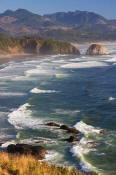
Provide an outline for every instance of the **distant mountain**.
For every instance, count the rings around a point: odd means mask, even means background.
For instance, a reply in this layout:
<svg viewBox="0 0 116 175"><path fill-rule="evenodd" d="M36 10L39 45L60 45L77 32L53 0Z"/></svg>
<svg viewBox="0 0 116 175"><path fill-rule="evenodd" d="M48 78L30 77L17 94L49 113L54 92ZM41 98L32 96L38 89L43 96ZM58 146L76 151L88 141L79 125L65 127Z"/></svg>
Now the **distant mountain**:
<svg viewBox="0 0 116 175"><path fill-rule="evenodd" d="M86 40L89 35L90 37L92 32L92 36L96 36L96 34L100 36L106 34L110 34L110 36L116 34L116 20L109 20L98 14L91 12L84 11L66 12L61 12L40 16L42 15L35 14L27 10L23 9L19 9L15 11L9 10L8 10L1 14L0 15L0 32L14 36L29 35L33 35L51 37L55 39L57 39L64 40L63 33L65 33L65 37L67 35L67 38L64 38L67 40L70 38L70 41L73 41L75 36L76 36L81 33L82 37ZM59 30L61 34L62 32L62 35L59 34ZM68 35L70 32L70 37Z"/></svg>
<svg viewBox="0 0 116 175"><path fill-rule="evenodd" d="M46 19L46 18L28 11L28 10L23 9L19 9L15 11L8 10L6 11L2 14L0 14L0 27L4 30L8 32L9 34L14 35L31 34L38 34L43 27L54 25L51 21Z"/></svg>
<svg viewBox="0 0 116 175"><path fill-rule="evenodd" d="M101 16L97 14L92 12L82 11L76 11L74 12L70 12L64 13L66 12L60 12L52 14L44 15L44 17L46 17L57 23L61 25L73 27L82 25L93 24L93 25L98 24L107 24L107 22L108 20Z"/></svg>

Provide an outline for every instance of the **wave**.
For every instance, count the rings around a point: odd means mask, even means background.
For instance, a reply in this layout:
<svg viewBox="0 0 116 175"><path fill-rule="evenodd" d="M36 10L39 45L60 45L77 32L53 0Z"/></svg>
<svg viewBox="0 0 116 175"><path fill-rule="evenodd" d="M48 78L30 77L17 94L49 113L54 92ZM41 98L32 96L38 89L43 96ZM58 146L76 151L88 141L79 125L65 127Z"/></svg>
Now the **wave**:
<svg viewBox="0 0 116 175"><path fill-rule="evenodd" d="M27 93L17 92L0 92L0 96L25 96L26 94Z"/></svg>
<svg viewBox="0 0 116 175"><path fill-rule="evenodd" d="M33 89L29 92L33 93L37 93L35 94L42 93L57 93L57 91L53 90L43 90L36 88Z"/></svg>
<svg viewBox="0 0 116 175"><path fill-rule="evenodd" d="M110 96L108 100L111 101L112 101L116 100L116 98L111 97Z"/></svg>
<svg viewBox="0 0 116 175"><path fill-rule="evenodd" d="M56 112L52 114L60 114L69 115L73 115L81 112L78 110L68 110L58 109L53 110Z"/></svg>
<svg viewBox="0 0 116 175"><path fill-rule="evenodd" d="M116 56L111 58L107 60L105 61L107 62L113 62L111 63L116 62Z"/></svg>
<svg viewBox="0 0 116 175"><path fill-rule="evenodd" d="M60 66L63 68L86 68L97 67L101 67L108 66L108 64L103 62L93 61L85 61L87 62L83 62L73 63L67 64Z"/></svg>
<svg viewBox="0 0 116 175"><path fill-rule="evenodd" d="M58 152L54 151L48 151L48 154L46 154L45 159L47 161L53 161L54 160L55 162L56 158L57 157L60 155Z"/></svg>
<svg viewBox="0 0 116 175"><path fill-rule="evenodd" d="M53 55L50 57L54 58L64 56L69 56L66 54L56 54L58 55Z"/></svg>
<svg viewBox="0 0 116 175"><path fill-rule="evenodd" d="M39 126L43 124L43 120L41 120L37 118L32 117L32 111L27 108L31 106L27 103L25 104L21 106L16 110L15 110L11 113L8 115L9 120L8 118L9 123L10 123L17 129L23 129L27 128L38 129Z"/></svg>
<svg viewBox="0 0 116 175"><path fill-rule="evenodd" d="M81 121L77 123L74 127L84 134L84 136L80 141L79 143L75 145L71 148L70 152L72 152L73 156L76 156L80 158L81 162L80 161L80 166L81 166L83 171L90 172L91 170L98 173L100 171L94 166L93 166L88 162L87 161L85 158L85 155L89 153L90 151L94 151L96 150L93 145L95 141L91 140L87 137L89 134L93 135L100 134L101 129L93 127L93 126L88 125L82 121Z"/></svg>
<svg viewBox="0 0 116 175"><path fill-rule="evenodd" d="M6 148L9 147L7 146L11 144L15 144L17 143L13 140L9 141L8 141L1 145L1 148Z"/></svg>
<svg viewBox="0 0 116 175"><path fill-rule="evenodd" d="M85 135L93 133L94 134L95 133L100 134L101 130L101 129L93 127L94 126L88 125L82 121L81 121L77 123L74 127L84 134L87 134Z"/></svg>
<svg viewBox="0 0 116 175"><path fill-rule="evenodd" d="M26 71L26 74L27 76L39 74L47 74L49 73L45 70L37 69L38 68L34 69L33 69Z"/></svg>
<svg viewBox="0 0 116 175"><path fill-rule="evenodd" d="M82 138L78 144L72 147L70 151L73 155L74 156L75 156L79 157L81 161L80 164L81 167L83 171L88 172L90 172L92 170L96 172L97 170L97 168L93 166L89 163L88 163L84 157L84 155L85 155L91 151L94 151L94 149L91 149L88 147L87 146L88 141L84 138Z"/></svg>
<svg viewBox="0 0 116 175"><path fill-rule="evenodd" d="M56 78L66 78L70 76L69 74L56 74Z"/></svg>

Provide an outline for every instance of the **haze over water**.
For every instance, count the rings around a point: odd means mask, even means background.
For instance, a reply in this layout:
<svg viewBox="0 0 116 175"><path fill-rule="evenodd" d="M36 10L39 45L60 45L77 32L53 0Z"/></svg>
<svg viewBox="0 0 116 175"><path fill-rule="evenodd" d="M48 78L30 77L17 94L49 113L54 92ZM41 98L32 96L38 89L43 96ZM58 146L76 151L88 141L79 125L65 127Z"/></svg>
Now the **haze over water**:
<svg viewBox="0 0 116 175"><path fill-rule="evenodd" d="M25 143L45 146L44 147L48 150L47 160L60 164L65 164L77 167L79 169L83 169L87 171L92 170L101 175L115 175L116 173L116 126L116 79L116 45L106 45L111 55L91 57L83 55L81 56L57 55L40 57L26 58L24 60L12 61L6 64L0 66L0 136L0 141L5 143L1 146L4 147L11 143ZM75 127L83 133L77 136L80 140L77 144L69 144L63 140L70 136L69 134L56 128L47 127L45 124L51 121ZM100 132L101 130L105 132L102 135Z"/></svg>

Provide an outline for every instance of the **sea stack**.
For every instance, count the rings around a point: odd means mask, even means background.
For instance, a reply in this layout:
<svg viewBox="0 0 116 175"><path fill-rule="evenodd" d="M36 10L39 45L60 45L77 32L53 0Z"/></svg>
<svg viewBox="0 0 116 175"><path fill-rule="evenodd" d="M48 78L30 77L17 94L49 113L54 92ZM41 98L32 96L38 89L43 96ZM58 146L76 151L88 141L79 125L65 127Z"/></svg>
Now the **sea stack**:
<svg viewBox="0 0 116 175"><path fill-rule="evenodd" d="M92 44L88 49L86 53L86 55L108 55L109 53L105 47L103 45L99 44Z"/></svg>

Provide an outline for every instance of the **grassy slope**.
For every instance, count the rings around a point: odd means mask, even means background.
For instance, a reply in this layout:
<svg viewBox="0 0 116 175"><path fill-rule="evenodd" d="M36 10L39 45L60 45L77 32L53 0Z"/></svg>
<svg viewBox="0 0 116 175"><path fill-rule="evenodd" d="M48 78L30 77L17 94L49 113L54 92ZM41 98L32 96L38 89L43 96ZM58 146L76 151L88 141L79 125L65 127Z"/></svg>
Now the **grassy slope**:
<svg viewBox="0 0 116 175"><path fill-rule="evenodd" d="M13 156L9 155L6 153L0 153L0 175L88 175L85 173L81 173L81 174L76 171L76 169L69 170L66 168L61 167L57 167L53 165L49 165L48 163L44 162L39 162L31 156Z"/></svg>

